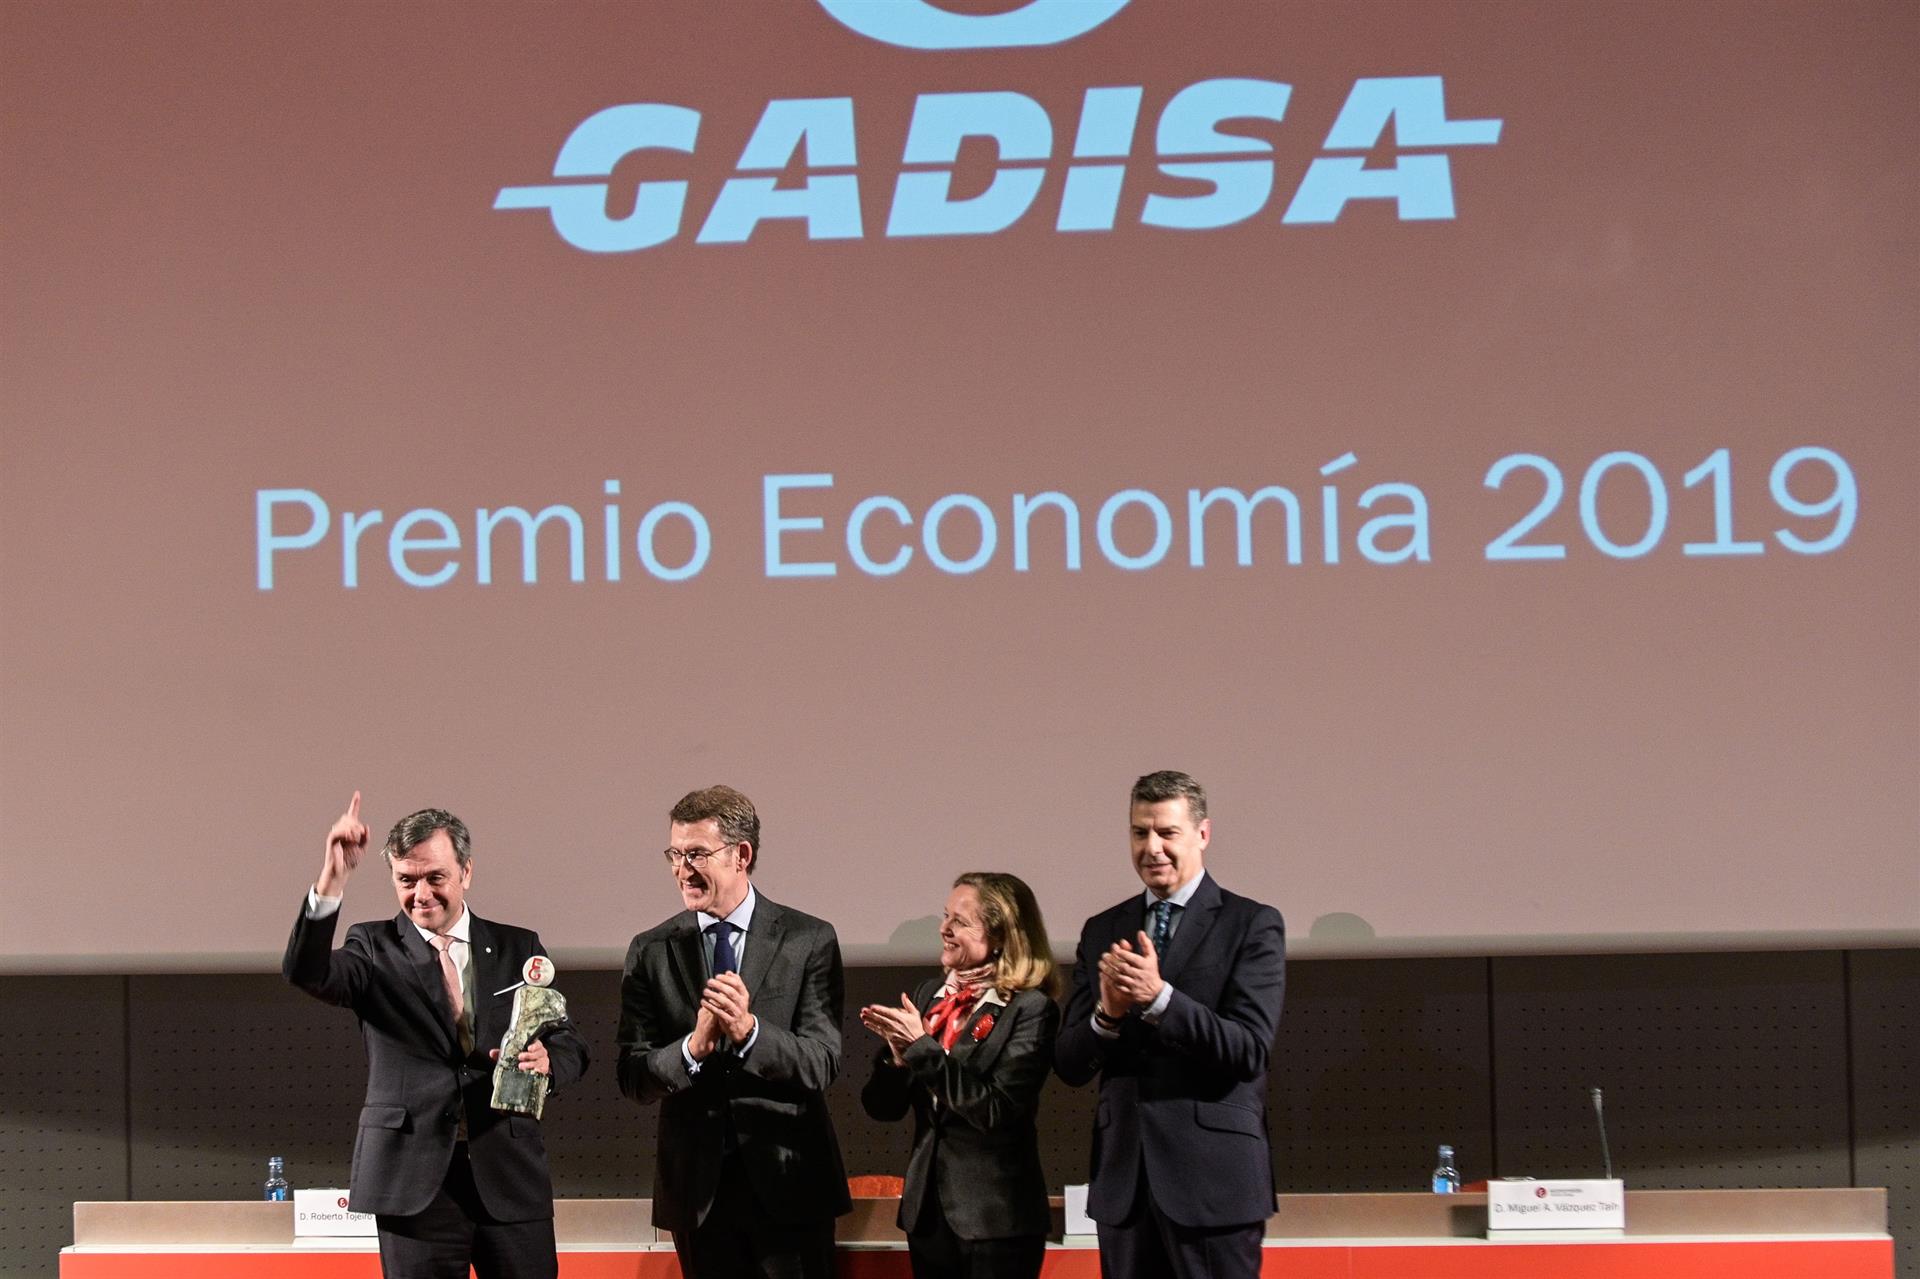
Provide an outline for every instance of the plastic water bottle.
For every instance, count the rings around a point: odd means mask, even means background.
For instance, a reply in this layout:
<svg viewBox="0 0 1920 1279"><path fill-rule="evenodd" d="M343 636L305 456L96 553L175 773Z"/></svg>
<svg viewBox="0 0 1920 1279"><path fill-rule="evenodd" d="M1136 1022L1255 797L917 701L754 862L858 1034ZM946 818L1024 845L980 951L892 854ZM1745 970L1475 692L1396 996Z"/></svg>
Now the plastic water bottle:
<svg viewBox="0 0 1920 1279"><path fill-rule="evenodd" d="M1431 1176L1431 1188L1434 1193L1443 1194L1457 1193L1460 1189L1461 1181L1455 1162L1454 1148L1446 1143L1438 1146L1437 1164Z"/></svg>
<svg viewBox="0 0 1920 1279"><path fill-rule="evenodd" d="M287 1201L290 1196L289 1184L284 1175L284 1159L278 1155L268 1159L268 1175L264 1185L264 1198L268 1201Z"/></svg>

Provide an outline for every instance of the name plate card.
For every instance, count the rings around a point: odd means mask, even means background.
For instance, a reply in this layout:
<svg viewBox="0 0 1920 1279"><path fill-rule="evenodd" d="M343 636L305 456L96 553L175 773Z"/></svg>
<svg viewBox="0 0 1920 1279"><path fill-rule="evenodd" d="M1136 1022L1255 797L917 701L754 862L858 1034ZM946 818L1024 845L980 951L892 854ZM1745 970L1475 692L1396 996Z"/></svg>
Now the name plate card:
<svg viewBox="0 0 1920 1279"><path fill-rule="evenodd" d="M331 1189L298 1189L294 1191L294 1233L296 1238L322 1236L332 1237L375 1236L377 1232L375 1215L348 1211L349 1192L345 1189Z"/></svg>
<svg viewBox="0 0 1920 1279"><path fill-rule="evenodd" d="M1488 1183L1488 1234L1499 1232L1583 1229L1624 1229L1624 1187L1621 1179L1557 1179L1545 1180L1492 1181Z"/></svg>
<svg viewBox="0 0 1920 1279"><path fill-rule="evenodd" d="M1088 1185L1070 1185L1064 1186L1064 1224L1063 1235L1068 1236L1096 1236L1098 1226L1087 1216Z"/></svg>

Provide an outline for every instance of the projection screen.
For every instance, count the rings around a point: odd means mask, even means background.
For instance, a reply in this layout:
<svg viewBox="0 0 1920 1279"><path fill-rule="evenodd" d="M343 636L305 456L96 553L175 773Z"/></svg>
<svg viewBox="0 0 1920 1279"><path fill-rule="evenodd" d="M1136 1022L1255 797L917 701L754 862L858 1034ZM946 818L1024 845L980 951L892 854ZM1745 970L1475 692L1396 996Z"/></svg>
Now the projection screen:
<svg viewBox="0 0 1920 1279"><path fill-rule="evenodd" d="M264 969L274 962L332 820L358 788L376 832L415 807L452 808L475 832L474 909L538 927L563 962L615 964L630 936L678 907L660 852L675 798L717 780L745 789L763 812L762 892L833 920L854 961L926 960L945 887L963 869L1011 869L1033 883L1058 943L1130 890L1126 791L1141 772L1179 767L1210 787L1216 878L1284 910L1297 956L1920 942L1920 323L1920 19L1913 4L1219 0L622 0L583 5L12 2L2 9L5 444L0 501L0 970ZM393 912L378 865L354 880L349 918Z"/></svg>

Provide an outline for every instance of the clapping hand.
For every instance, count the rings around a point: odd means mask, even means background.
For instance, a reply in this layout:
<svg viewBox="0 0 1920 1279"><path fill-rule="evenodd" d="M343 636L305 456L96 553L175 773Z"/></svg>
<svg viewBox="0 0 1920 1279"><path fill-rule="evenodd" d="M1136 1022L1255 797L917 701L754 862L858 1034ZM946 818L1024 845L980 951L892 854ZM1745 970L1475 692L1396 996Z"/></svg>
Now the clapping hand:
<svg viewBox="0 0 1920 1279"><path fill-rule="evenodd" d="M864 1026L888 1044L895 1065L903 1065L905 1048L925 1034L923 1016L904 992L897 1007L879 1004L865 1006L860 1011L860 1018Z"/></svg>
<svg viewBox="0 0 1920 1279"><path fill-rule="evenodd" d="M712 977L703 989L701 1000L702 1011L711 1013L720 1033L737 1045L746 1043L755 1029L755 1019L751 1011L751 996L743 981L736 972L726 972Z"/></svg>
<svg viewBox="0 0 1920 1279"><path fill-rule="evenodd" d="M687 1039L687 1052L695 1061L703 1061L717 1050L722 1035L716 1015L704 1000L696 1011L695 1024Z"/></svg>
<svg viewBox="0 0 1920 1279"><path fill-rule="evenodd" d="M1118 940L1100 960L1100 1001L1104 1012L1110 1017L1117 1017L1132 1008L1145 1008L1157 998L1164 984L1160 975L1158 954L1145 931L1137 933L1138 949L1124 939Z"/></svg>

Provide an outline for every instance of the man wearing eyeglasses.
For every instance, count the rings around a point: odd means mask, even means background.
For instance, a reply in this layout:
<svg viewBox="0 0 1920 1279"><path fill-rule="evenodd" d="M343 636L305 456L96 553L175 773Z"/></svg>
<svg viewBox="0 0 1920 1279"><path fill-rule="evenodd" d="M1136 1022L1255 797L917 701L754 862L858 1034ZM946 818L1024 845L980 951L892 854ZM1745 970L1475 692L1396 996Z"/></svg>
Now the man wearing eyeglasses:
<svg viewBox="0 0 1920 1279"><path fill-rule="evenodd" d="M672 809L665 860L686 909L632 940L623 977L617 1072L622 1092L642 1104L661 1103L652 1222L671 1231L683 1272L694 1279L720 1276L813 1279L833 1274L833 1220L850 1209L845 1174L823 1094L839 1070L844 971L832 925L766 899L751 884L761 848L760 821L749 798L731 787L714 786L685 795Z"/></svg>

